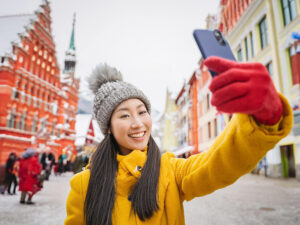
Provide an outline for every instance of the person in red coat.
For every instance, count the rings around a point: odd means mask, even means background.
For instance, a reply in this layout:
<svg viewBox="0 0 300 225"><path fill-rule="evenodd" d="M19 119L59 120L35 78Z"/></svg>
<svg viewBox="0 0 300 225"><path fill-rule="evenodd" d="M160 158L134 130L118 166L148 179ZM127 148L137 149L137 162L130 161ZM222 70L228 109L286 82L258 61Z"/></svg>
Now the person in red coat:
<svg viewBox="0 0 300 225"><path fill-rule="evenodd" d="M33 148L28 148L22 155L22 157L20 161L19 176L20 181L19 182L19 191L22 191L21 196L20 203L22 204L26 203L29 204L33 204L32 199L33 195L41 189L38 178L42 169L42 168L38 161L36 154L36 150ZM25 201L27 194L28 198L26 202Z"/></svg>

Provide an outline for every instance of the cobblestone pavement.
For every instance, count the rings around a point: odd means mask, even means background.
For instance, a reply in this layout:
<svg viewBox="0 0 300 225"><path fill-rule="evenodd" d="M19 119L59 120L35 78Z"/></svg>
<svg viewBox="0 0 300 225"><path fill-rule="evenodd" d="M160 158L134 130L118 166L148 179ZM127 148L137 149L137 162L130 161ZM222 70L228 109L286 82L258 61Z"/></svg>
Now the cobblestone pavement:
<svg viewBox="0 0 300 225"><path fill-rule="evenodd" d="M243 177L231 186L204 197L195 199L189 202L185 202L185 216L187 225L254 225L300 225L300 182L293 180L272 179L249 174ZM12 196L4 195L0 195L0 225L62 225L66 215L65 210L65 203L69 189L69 180L73 174L69 173L58 177L52 176L49 181L45 183L45 188L34 197L35 205L19 205L19 199L20 195Z"/></svg>

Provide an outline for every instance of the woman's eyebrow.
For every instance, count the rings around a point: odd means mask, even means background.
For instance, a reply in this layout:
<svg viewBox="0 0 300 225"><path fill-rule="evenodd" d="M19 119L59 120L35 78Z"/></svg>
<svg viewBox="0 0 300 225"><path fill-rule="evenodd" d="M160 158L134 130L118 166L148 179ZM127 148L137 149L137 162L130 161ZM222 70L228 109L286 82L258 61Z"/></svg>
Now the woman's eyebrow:
<svg viewBox="0 0 300 225"><path fill-rule="evenodd" d="M115 112L124 111L129 111L129 109L127 108L121 108L119 109Z"/></svg>
<svg viewBox="0 0 300 225"><path fill-rule="evenodd" d="M129 111L129 108L123 107L125 108L121 108L116 111L116 112L123 111ZM144 105L145 104L141 104L136 107L137 109L143 107Z"/></svg>
<svg viewBox="0 0 300 225"><path fill-rule="evenodd" d="M144 106L144 104L139 104L141 105L137 106L137 109Z"/></svg>

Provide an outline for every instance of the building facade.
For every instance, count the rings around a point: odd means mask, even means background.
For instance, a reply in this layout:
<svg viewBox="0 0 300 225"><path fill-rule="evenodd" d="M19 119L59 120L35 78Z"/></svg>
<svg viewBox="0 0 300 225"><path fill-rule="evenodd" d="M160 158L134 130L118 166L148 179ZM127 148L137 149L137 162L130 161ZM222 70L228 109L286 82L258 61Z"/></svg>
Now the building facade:
<svg viewBox="0 0 300 225"><path fill-rule="evenodd" d="M193 152L195 150L195 146L192 145L192 134L190 124L190 117L192 114L192 101L190 97L190 84L185 82L182 88L177 96L175 100L176 108L177 108L176 115L176 129L174 133L176 135L177 139L177 148L172 151L177 157L182 157L186 158L190 156Z"/></svg>
<svg viewBox="0 0 300 225"><path fill-rule="evenodd" d="M219 28L226 34L226 37L238 61L255 61L260 62L266 66L278 91L284 94L288 99L294 110L294 128L291 134L280 142L275 148L267 154L268 171L267 175L275 177L293 177L297 176L300 180L300 113L299 109L300 91L299 81L300 55L300 44L297 35L300 31L300 2L296 0L267 0L245 1L225 0L221 2L221 16Z"/></svg>
<svg viewBox="0 0 300 225"><path fill-rule="evenodd" d="M163 124L162 128L163 132L162 137L162 145L161 147L163 152L169 151L171 152L175 150L177 148L178 144L177 135L175 135L175 133L177 129L176 116L177 110L177 106L175 103L175 98L173 97L171 92L167 89L166 94L166 100L165 109L163 115Z"/></svg>
<svg viewBox="0 0 300 225"><path fill-rule="evenodd" d="M73 26L72 37L73 43L66 53L64 76L61 76L61 71L57 61L55 45L52 34L51 25L50 6L48 0L43 0L42 3L32 15L30 14L6 16L0 16L0 96L1 100L0 105L0 166L3 166L10 152L15 152L19 157L27 147L35 147L41 151L52 151L57 158L63 151L67 151L71 154L76 154L75 143L75 123L78 98L79 80L74 75L76 62L74 40L74 23Z"/></svg>

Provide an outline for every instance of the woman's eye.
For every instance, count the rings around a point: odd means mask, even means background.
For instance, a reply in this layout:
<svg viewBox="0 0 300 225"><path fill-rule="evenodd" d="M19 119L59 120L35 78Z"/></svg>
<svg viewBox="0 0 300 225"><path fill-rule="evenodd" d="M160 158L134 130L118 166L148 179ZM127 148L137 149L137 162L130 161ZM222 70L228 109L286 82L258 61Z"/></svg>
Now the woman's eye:
<svg viewBox="0 0 300 225"><path fill-rule="evenodd" d="M126 114L125 114L120 117L121 118L126 118L130 116Z"/></svg>
<svg viewBox="0 0 300 225"><path fill-rule="evenodd" d="M147 113L147 111L141 111L139 114L141 115Z"/></svg>

